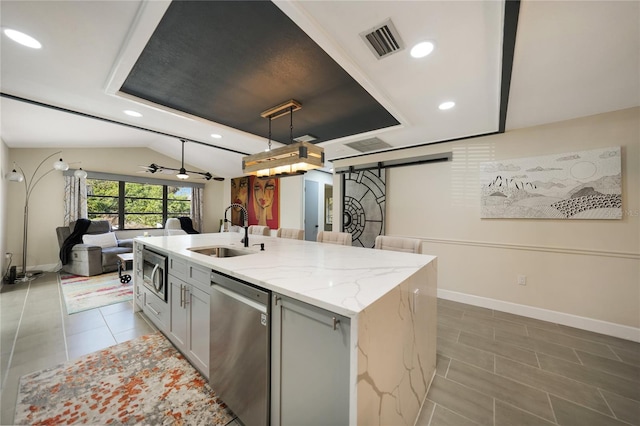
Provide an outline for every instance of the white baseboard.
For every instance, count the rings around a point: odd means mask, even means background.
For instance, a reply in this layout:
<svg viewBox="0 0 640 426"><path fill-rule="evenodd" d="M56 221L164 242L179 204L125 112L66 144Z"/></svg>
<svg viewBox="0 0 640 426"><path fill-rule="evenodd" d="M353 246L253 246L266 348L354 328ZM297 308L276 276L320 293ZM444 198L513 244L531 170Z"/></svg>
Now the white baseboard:
<svg viewBox="0 0 640 426"><path fill-rule="evenodd" d="M640 328L622 325L575 315L551 310L524 305L478 296L442 289L438 289L437 293L439 298L491 309L564 325L597 333L603 334L636 342L640 342Z"/></svg>
<svg viewBox="0 0 640 426"><path fill-rule="evenodd" d="M61 266L60 262L59 262L55 264L45 264L32 266L28 266L27 268L27 272L34 270L36 270L46 272L55 272L59 270Z"/></svg>

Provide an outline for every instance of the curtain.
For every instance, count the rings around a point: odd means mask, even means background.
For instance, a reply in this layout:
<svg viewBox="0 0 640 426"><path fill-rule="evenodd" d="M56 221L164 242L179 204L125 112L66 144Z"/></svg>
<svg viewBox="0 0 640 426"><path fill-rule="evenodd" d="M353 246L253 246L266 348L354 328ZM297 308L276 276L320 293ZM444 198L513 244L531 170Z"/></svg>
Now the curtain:
<svg viewBox="0 0 640 426"><path fill-rule="evenodd" d="M203 231L203 219L202 215L203 209L203 188L197 188L193 187L192 190L191 215L192 221L194 225L194 229L202 233Z"/></svg>
<svg viewBox="0 0 640 426"><path fill-rule="evenodd" d="M87 196L86 179L80 179L73 176L64 176L64 204L65 208L64 215L64 225L68 225L80 218L87 218Z"/></svg>

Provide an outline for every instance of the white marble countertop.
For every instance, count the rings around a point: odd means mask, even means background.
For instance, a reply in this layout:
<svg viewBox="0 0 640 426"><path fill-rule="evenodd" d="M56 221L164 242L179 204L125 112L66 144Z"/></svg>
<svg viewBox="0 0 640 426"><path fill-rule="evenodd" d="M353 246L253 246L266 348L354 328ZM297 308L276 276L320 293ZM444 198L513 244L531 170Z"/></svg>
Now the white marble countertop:
<svg viewBox="0 0 640 426"><path fill-rule="evenodd" d="M195 263L270 290L348 317L353 317L433 260L434 256L395 252L254 235L249 236L251 255L223 258L210 257L188 250L190 248L213 246L217 245L238 248L243 248L241 241L243 234L231 233L180 235L165 237L137 237L136 241L189 260ZM260 251L260 243L265 243L265 251Z"/></svg>

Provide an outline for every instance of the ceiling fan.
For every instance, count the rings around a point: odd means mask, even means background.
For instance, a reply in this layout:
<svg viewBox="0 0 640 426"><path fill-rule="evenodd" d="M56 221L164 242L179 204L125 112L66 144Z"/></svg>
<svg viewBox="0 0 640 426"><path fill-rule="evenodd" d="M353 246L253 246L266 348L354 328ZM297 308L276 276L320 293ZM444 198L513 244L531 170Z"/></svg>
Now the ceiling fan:
<svg viewBox="0 0 640 426"><path fill-rule="evenodd" d="M152 163L148 166L138 166L147 169L142 172L154 173L171 174L178 172L176 176L181 180L185 180L189 178L189 174L196 174L202 176L202 178L208 181L212 179L216 181L224 181L224 177L220 177L214 176L211 173L207 172L187 171L184 167L184 145L187 140L181 139L182 145L182 151L181 168L177 169L177 168L166 167Z"/></svg>

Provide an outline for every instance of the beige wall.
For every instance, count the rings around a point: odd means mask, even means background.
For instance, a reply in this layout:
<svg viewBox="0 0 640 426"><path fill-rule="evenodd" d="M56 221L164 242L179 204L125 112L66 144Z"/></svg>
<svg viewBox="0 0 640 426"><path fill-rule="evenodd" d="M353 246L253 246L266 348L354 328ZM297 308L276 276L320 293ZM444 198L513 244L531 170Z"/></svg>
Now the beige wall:
<svg viewBox="0 0 640 426"><path fill-rule="evenodd" d="M386 234L416 236L424 239L425 252L439 257L438 289L470 296L476 300L487 299L517 306L531 307L634 328L640 327L640 107L611 113L507 132L502 134L338 161L333 164L337 167L450 151L454 154L451 162L387 169L387 211ZM623 220L480 219L480 197L479 166L481 162L593 149L610 146L622 146L623 190ZM517 275L527 275L527 286L517 285Z"/></svg>
<svg viewBox="0 0 640 426"><path fill-rule="evenodd" d="M7 251L7 241L6 237L7 227L7 210L5 207L7 204L7 190L8 182L4 178L5 174L11 171L8 150L8 148L4 142L0 138L0 253L2 257L0 262L1 270L1 275L3 278L8 265L8 263L4 256Z"/></svg>
<svg viewBox="0 0 640 426"><path fill-rule="evenodd" d="M63 178L61 172L55 171L45 177L35 186L30 198L29 209L29 237L27 259L28 268L36 267L46 270L55 270L58 260L58 245L55 233L55 228L62 225L64 212L63 199ZM153 162L169 166L180 167L179 162L156 152L145 148L113 149L63 149L61 156L73 168L81 167L88 171L111 173L137 176L137 171L142 170L138 166ZM6 243L6 250L14 253L14 264L22 264L22 251L23 213L25 193L23 184L8 184L6 202L2 202L2 210L6 215L8 225L6 234L1 240ZM204 199L205 210L204 232L214 232L222 216L221 197L223 184L215 181L210 181L205 184ZM45 158L60 149L8 149L9 161L18 163L30 179L39 163ZM49 169L48 161L36 175L40 176ZM164 179L171 179L170 175L159 175Z"/></svg>

